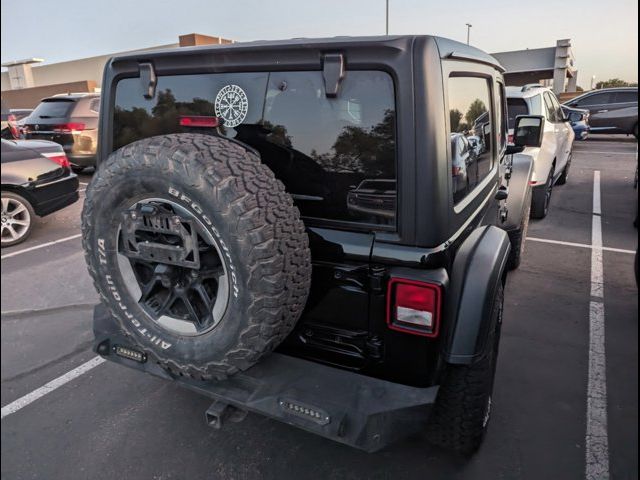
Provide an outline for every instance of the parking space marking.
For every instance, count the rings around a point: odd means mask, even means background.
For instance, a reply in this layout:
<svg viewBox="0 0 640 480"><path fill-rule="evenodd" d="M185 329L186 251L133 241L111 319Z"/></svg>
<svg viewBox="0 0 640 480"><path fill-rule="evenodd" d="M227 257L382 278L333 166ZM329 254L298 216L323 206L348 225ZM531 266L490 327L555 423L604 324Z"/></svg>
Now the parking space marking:
<svg viewBox="0 0 640 480"><path fill-rule="evenodd" d="M94 358L59 377L51 381L39 388L1 408L1 419L16 412L35 401L69 382L99 365L105 362L105 359L101 357L94 357Z"/></svg>
<svg viewBox="0 0 640 480"><path fill-rule="evenodd" d="M600 171L596 170L594 173L593 190L592 239L591 260L591 296L589 312L589 354L587 404L587 422L585 447L586 465L585 474L587 480L609 480L609 458L607 416L607 403L605 338L604 288L601 213L600 180Z"/></svg>
<svg viewBox="0 0 640 480"><path fill-rule="evenodd" d="M0 258L2 260L35 250L49 246L64 242L75 239L81 237L81 233L67 237L63 238L53 241L47 242L43 244L37 245L21 250L20 250L3 255Z"/></svg>
<svg viewBox="0 0 640 480"><path fill-rule="evenodd" d="M89 184L86 182L79 182L79 185L83 185L86 186Z"/></svg>
<svg viewBox="0 0 640 480"><path fill-rule="evenodd" d="M611 247L603 247L605 246L598 247L594 245L578 243L555 240L550 239L546 239L535 237L526 237L526 241L531 241L545 243L561 245L574 247L585 248L591 249L598 248L604 251L616 252L618 253L635 254L635 251L631 250L617 248Z"/></svg>
<svg viewBox="0 0 640 480"><path fill-rule="evenodd" d="M596 154L617 155L635 155L636 153L635 151L621 152L617 152L597 151L593 151L586 149L579 149L575 151L577 151L582 154L586 153L591 154Z"/></svg>

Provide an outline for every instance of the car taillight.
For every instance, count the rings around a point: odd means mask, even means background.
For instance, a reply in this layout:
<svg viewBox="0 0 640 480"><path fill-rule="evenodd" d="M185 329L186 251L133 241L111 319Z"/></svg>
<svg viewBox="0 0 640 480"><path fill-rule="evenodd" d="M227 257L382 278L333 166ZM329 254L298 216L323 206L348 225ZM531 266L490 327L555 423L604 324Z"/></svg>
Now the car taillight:
<svg viewBox="0 0 640 480"><path fill-rule="evenodd" d="M64 153L61 153L58 152L54 153L48 153L42 154L46 157L60 165L61 167L66 168L70 168L70 163L68 159Z"/></svg>
<svg viewBox="0 0 640 480"><path fill-rule="evenodd" d="M15 115L11 114L9 114L7 118L7 121L8 127L12 136L17 140L20 136L20 132L17 126L17 121Z"/></svg>
<svg viewBox="0 0 640 480"><path fill-rule="evenodd" d="M215 128L219 126L221 122L219 118L214 116L179 116L179 124L184 127L194 127Z"/></svg>
<svg viewBox="0 0 640 480"><path fill-rule="evenodd" d="M53 131L57 133L73 133L85 130L86 125L84 123L72 122L63 124L55 125L54 124Z"/></svg>
<svg viewBox="0 0 640 480"><path fill-rule="evenodd" d="M442 287L438 284L398 278L393 278L389 281L387 295L387 324L390 329L423 336L434 337L438 336L442 298Z"/></svg>
<svg viewBox="0 0 640 480"><path fill-rule="evenodd" d="M514 139L514 135L513 134L509 134L508 137L508 143L511 144L512 144Z"/></svg>

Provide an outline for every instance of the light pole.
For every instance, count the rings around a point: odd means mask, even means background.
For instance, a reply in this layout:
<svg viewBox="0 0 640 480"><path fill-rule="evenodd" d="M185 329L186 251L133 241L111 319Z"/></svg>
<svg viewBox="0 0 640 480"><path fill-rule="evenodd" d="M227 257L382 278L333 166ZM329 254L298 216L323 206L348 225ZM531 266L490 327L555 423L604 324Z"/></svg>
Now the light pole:
<svg viewBox="0 0 640 480"><path fill-rule="evenodd" d="M470 30L472 26L472 24L468 23L466 23L467 29L467 45L471 44L470 43Z"/></svg>
<svg viewBox="0 0 640 480"><path fill-rule="evenodd" d="M386 13L385 20L386 22L385 35L389 36L389 0L386 0Z"/></svg>

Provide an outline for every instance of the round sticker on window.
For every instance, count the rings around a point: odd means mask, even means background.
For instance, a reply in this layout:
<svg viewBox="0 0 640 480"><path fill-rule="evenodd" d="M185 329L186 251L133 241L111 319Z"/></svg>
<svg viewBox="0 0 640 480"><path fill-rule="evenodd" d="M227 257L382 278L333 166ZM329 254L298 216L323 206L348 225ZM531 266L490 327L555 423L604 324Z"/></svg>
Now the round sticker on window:
<svg viewBox="0 0 640 480"><path fill-rule="evenodd" d="M235 127L243 122L248 112L248 99L246 94L243 89L236 85L227 85L220 90L217 95L215 101L215 111L216 115L224 120L224 126L231 127Z"/></svg>

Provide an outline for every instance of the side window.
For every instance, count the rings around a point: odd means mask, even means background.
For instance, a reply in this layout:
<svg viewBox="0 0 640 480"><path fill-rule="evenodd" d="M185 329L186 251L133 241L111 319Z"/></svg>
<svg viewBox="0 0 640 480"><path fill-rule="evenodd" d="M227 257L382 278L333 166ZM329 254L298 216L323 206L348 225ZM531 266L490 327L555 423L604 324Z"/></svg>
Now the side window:
<svg viewBox="0 0 640 480"><path fill-rule="evenodd" d="M563 120L565 116L555 94L551 93L548 93L555 111L556 119L559 122Z"/></svg>
<svg viewBox="0 0 640 480"><path fill-rule="evenodd" d="M99 113L100 104L100 100L99 98L91 101L89 107L90 110L96 113Z"/></svg>
<svg viewBox="0 0 640 480"><path fill-rule="evenodd" d="M599 93L591 95L579 101L578 104L579 107L595 105L611 103L611 94L607 92L602 92L604 93Z"/></svg>
<svg viewBox="0 0 640 480"><path fill-rule="evenodd" d="M498 125L497 132L497 144L499 148L499 153L503 152L507 145L508 127L507 120L508 122L507 104L505 90L503 83L497 82L497 99L498 99L496 115L496 124Z"/></svg>
<svg viewBox="0 0 640 480"><path fill-rule="evenodd" d="M553 123L557 123L558 119L556 114L556 110L550 95L546 91L543 96L544 96L544 100L545 106L546 116L548 120Z"/></svg>
<svg viewBox="0 0 640 480"><path fill-rule="evenodd" d="M492 120L490 86L488 79L472 77L451 76L448 83L448 103L450 123L450 132L449 136L450 146L451 168L453 184L453 199L455 204L461 200L488 175L492 168L493 148L491 139L493 129Z"/></svg>
<svg viewBox="0 0 640 480"><path fill-rule="evenodd" d="M614 97L614 103L638 103L638 94L636 90L636 92L630 91L618 91L620 92L615 92Z"/></svg>

